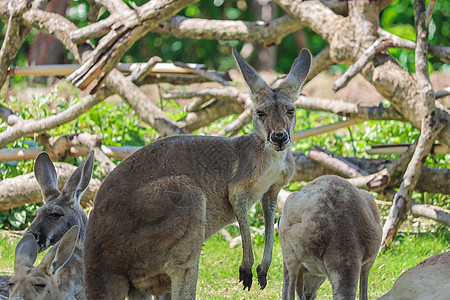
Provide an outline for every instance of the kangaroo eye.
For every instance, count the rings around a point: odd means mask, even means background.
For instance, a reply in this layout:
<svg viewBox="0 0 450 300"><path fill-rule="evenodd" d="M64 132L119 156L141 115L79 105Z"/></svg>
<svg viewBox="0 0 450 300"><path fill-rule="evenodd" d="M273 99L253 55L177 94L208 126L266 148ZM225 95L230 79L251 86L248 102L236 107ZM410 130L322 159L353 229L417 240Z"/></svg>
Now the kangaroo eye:
<svg viewBox="0 0 450 300"><path fill-rule="evenodd" d="M8 287L11 288L15 285L14 284L13 282L8 282Z"/></svg>
<svg viewBox="0 0 450 300"><path fill-rule="evenodd" d="M38 288L45 288L46 286L46 284L44 283L35 283L34 286Z"/></svg>
<svg viewBox="0 0 450 300"><path fill-rule="evenodd" d="M266 115L267 114L263 111L257 111L256 113L258 117L265 117Z"/></svg>

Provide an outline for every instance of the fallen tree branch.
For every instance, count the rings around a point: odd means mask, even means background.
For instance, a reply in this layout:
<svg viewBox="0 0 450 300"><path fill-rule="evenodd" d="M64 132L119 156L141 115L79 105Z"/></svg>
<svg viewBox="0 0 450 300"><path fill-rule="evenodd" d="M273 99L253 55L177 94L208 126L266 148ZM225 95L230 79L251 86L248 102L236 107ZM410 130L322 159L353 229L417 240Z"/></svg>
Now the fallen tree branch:
<svg viewBox="0 0 450 300"><path fill-rule="evenodd" d="M435 220L435 221L450 227L450 211L442 209L442 208L426 204L422 204L417 202L413 200L411 200L411 204L410 209L414 217L425 217L429 219Z"/></svg>
<svg viewBox="0 0 450 300"><path fill-rule="evenodd" d="M10 209L18 206L22 206L28 203L38 203L42 202L42 196L40 188L35 178L34 173L28 173L30 174L20 175L12 178L8 178L0 181L0 210ZM58 178L58 186L60 190L75 170L76 166L66 163L55 162L55 166ZM85 205L89 203L89 205L93 205L94 196L101 184L100 179L93 178L90 183L87 189L81 197L81 202Z"/></svg>
<svg viewBox="0 0 450 300"><path fill-rule="evenodd" d="M315 161L323 165L327 168L332 170L339 175L343 177L351 177L349 178L363 176L360 170L355 166L346 161L341 160L333 157L331 153L317 146L310 149L308 156Z"/></svg>

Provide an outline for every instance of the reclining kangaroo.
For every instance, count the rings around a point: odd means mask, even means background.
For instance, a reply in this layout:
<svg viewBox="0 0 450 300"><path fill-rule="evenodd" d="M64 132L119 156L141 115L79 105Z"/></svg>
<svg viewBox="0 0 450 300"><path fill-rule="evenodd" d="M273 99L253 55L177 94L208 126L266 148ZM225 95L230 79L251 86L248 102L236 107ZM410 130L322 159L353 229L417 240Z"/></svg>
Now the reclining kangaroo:
<svg viewBox="0 0 450 300"><path fill-rule="evenodd" d="M219 230L237 219L242 237L243 256L239 277L245 288L251 289L252 281L252 266L254 261L247 209L257 201L261 200L265 222L265 246L263 259L257 270L258 280L262 289L266 286L266 277L272 258L274 216L278 193L289 181L294 168L293 158L289 149L290 137L295 125L295 101L310 68L311 56L307 50L303 50L295 61L287 78L276 88L272 88L232 49L244 78L251 91L254 107L253 123L255 133L235 138L195 136L175 136L156 141L138 150L120 164L108 175L97 193L87 228L84 256L86 295L88 299L124 299L127 295L131 299L154 295L161 295L170 292L173 299L195 299L199 258L203 242Z"/></svg>
<svg viewBox="0 0 450 300"><path fill-rule="evenodd" d="M78 226L75 226L65 233L58 243L48 251L38 266L32 267L36 260L38 252L38 247L35 239L32 234L26 233L16 247L14 274L9 283L10 286L9 299L26 300L38 300L53 299L57 300L76 299L84 299L84 296L81 298L75 296L71 287L74 272L81 271L74 268L73 263L70 259L74 254L74 249L77 241L78 231Z"/></svg>

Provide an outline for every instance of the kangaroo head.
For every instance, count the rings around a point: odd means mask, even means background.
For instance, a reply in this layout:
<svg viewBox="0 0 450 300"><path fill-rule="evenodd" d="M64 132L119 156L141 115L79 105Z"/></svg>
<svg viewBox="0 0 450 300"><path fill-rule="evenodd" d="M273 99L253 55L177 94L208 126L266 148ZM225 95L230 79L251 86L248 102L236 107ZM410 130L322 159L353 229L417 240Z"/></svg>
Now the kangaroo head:
<svg viewBox="0 0 450 300"><path fill-rule="evenodd" d="M39 265L35 267L33 265L36 260L38 252L36 241L32 234L26 233L16 247L15 259L14 276L10 279L9 288L9 295L10 299L32 300L47 299L61 299L58 287L57 273L64 265L68 261L72 254L76 244L79 230L78 226L74 226L68 231L54 247L50 249L44 257Z"/></svg>
<svg viewBox="0 0 450 300"><path fill-rule="evenodd" d="M287 77L281 82L277 88L273 88L268 85L251 66L246 63L238 54L233 46L233 52L244 79L248 86L251 94L254 105L253 121L255 134L270 147L277 151L282 151L289 147L291 140L291 134L294 129L296 121L294 101L298 98L302 84L303 84L309 71L311 63L311 55L309 51L305 49L302 50L299 56L295 61Z"/></svg>
<svg viewBox="0 0 450 300"><path fill-rule="evenodd" d="M77 225L80 227L81 236L80 243L83 239L87 220L87 216L80 205L80 197L87 187L90 181L92 174L94 158L94 151L91 151L86 159L74 172L65 184L61 191L58 191L56 170L48 154L43 151L36 159L34 173L39 184L43 195L44 205L36 211L35 218L26 233L31 233L35 238L39 248L40 253L57 242L72 226Z"/></svg>

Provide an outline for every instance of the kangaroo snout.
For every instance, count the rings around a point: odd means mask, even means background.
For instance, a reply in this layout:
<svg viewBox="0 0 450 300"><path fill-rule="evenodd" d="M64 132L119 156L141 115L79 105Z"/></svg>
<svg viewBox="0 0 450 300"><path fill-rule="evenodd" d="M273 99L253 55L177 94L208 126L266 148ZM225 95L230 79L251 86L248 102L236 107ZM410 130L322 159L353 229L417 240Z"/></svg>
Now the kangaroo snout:
<svg viewBox="0 0 450 300"><path fill-rule="evenodd" d="M285 150L290 140L288 133L284 130L280 130L282 131L275 131L271 132L270 137L270 142L271 142L277 146L275 150L280 151Z"/></svg>

